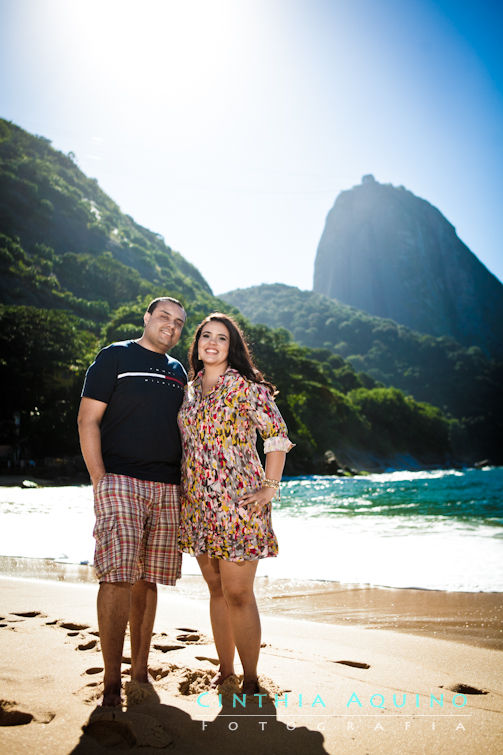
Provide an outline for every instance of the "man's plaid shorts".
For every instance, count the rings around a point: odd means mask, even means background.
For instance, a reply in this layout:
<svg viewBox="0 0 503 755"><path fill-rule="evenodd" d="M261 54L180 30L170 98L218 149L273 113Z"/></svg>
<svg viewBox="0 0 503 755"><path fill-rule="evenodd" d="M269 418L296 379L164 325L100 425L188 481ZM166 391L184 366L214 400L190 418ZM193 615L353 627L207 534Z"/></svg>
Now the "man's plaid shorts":
<svg viewBox="0 0 503 755"><path fill-rule="evenodd" d="M94 501L96 521L93 533L96 542L94 563L96 574L100 582L125 582L132 583L143 580L172 586L181 575L181 555L177 546L179 522L179 489L177 485L143 480L123 475L107 473L98 483Z"/></svg>

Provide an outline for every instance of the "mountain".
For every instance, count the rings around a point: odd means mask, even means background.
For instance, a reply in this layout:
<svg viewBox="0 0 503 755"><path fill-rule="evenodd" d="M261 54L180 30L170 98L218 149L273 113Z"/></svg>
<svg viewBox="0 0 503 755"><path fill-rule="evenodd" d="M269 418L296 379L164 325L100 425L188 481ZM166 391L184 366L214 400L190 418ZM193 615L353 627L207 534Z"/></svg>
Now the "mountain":
<svg viewBox="0 0 503 755"><path fill-rule="evenodd" d="M435 207L404 188L381 184L370 175L363 177L362 184L339 194L328 216L316 253L313 290L374 315L391 319L412 329L437 336L448 336L467 346L477 345L488 355L503 357L503 285L485 267L457 236L455 229Z"/></svg>
<svg viewBox="0 0 503 755"><path fill-rule="evenodd" d="M256 323L262 323L274 328L286 328L298 342L311 348L324 348L345 358L353 368L388 386L393 386L413 396L416 400L431 403L469 424L472 444L476 445L483 456L493 456L503 429L503 365L487 358L478 346L464 347L452 339L445 337L439 338L411 330L390 320L373 316L318 293L280 284L273 284L234 290L221 296L227 303L239 307L242 313Z"/></svg>
<svg viewBox="0 0 503 755"><path fill-rule="evenodd" d="M297 448L287 459L286 474L305 474L335 471L343 464L375 469L403 465L446 464L453 457L452 439L465 432L462 424L448 420L440 410L407 396L395 388L384 387L326 349L311 349L294 343L288 333L250 322L233 306L214 296L202 275L158 235L140 226L78 168L72 155L55 151L46 138L29 134L10 122L0 120L0 377L3 389L0 399L0 463L4 468L20 459L37 461L37 470L49 470L49 458L74 456L82 469L76 430L76 415L85 369L100 348L108 343L138 336L146 303L157 295L172 295L183 300L189 319L173 355L186 363L186 352L196 325L210 311L221 310L234 314L242 325L260 368L279 389L277 400Z"/></svg>

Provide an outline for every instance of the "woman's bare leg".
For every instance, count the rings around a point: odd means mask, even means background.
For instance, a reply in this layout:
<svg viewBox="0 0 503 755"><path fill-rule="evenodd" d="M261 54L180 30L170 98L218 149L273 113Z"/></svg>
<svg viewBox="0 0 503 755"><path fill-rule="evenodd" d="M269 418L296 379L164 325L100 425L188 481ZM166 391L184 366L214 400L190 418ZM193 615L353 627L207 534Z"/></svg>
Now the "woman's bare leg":
<svg viewBox="0 0 503 755"><path fill-rule="evenodd" d="M256 691L257 679L257 666L260 649L261 635L260 619L253 589L258 560L241 562L220 561L219 565L222 588L228 607L233 634L244 672L243 691L252 694Z"/></svg>
<svg viewBox="0 0 503 755"><path fill-rule="evenodd" d="M234 666L235 644L229 609L222 590L219 565L223 562L216 559L209 558L207 554L196 557L201 570L210 592L210 616L215 644L220 664L219 673L214 681L217 685L228 676L234 673Z"/></svg>

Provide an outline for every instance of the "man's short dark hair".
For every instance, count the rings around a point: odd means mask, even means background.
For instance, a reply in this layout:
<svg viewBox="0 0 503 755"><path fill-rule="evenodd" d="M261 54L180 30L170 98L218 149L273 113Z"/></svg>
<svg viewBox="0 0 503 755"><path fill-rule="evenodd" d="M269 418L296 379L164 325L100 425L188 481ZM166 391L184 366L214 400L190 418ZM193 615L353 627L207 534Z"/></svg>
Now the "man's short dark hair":
<svg viewBox="0 0 503 755"><path fill-rule="evenodd" d="M181 302L175 298L167 296L168 297L159 297L152 300L149 304L147 310L148 313L152 314L156 308L159 303L167 301L179 306L185 313L185 308Z"/></svg>

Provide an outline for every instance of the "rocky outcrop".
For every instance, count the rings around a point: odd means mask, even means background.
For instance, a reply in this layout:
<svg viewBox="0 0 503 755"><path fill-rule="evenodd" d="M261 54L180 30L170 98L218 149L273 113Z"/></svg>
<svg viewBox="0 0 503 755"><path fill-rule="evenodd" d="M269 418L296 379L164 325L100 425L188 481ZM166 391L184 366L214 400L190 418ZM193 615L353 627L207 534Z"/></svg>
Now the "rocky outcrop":
<svg viewBox="0 0 503 755"><path fill-rule="evenodd" d="M340 194L328 216L316 255L313 290L377 316L389 318L416 330L438 336L447 335L468 346L476 345L492 356L503 357L503 286L457 236L455 229L435 207L404 188L381 184L369 175L363 177L362 184Z"/></svg>

